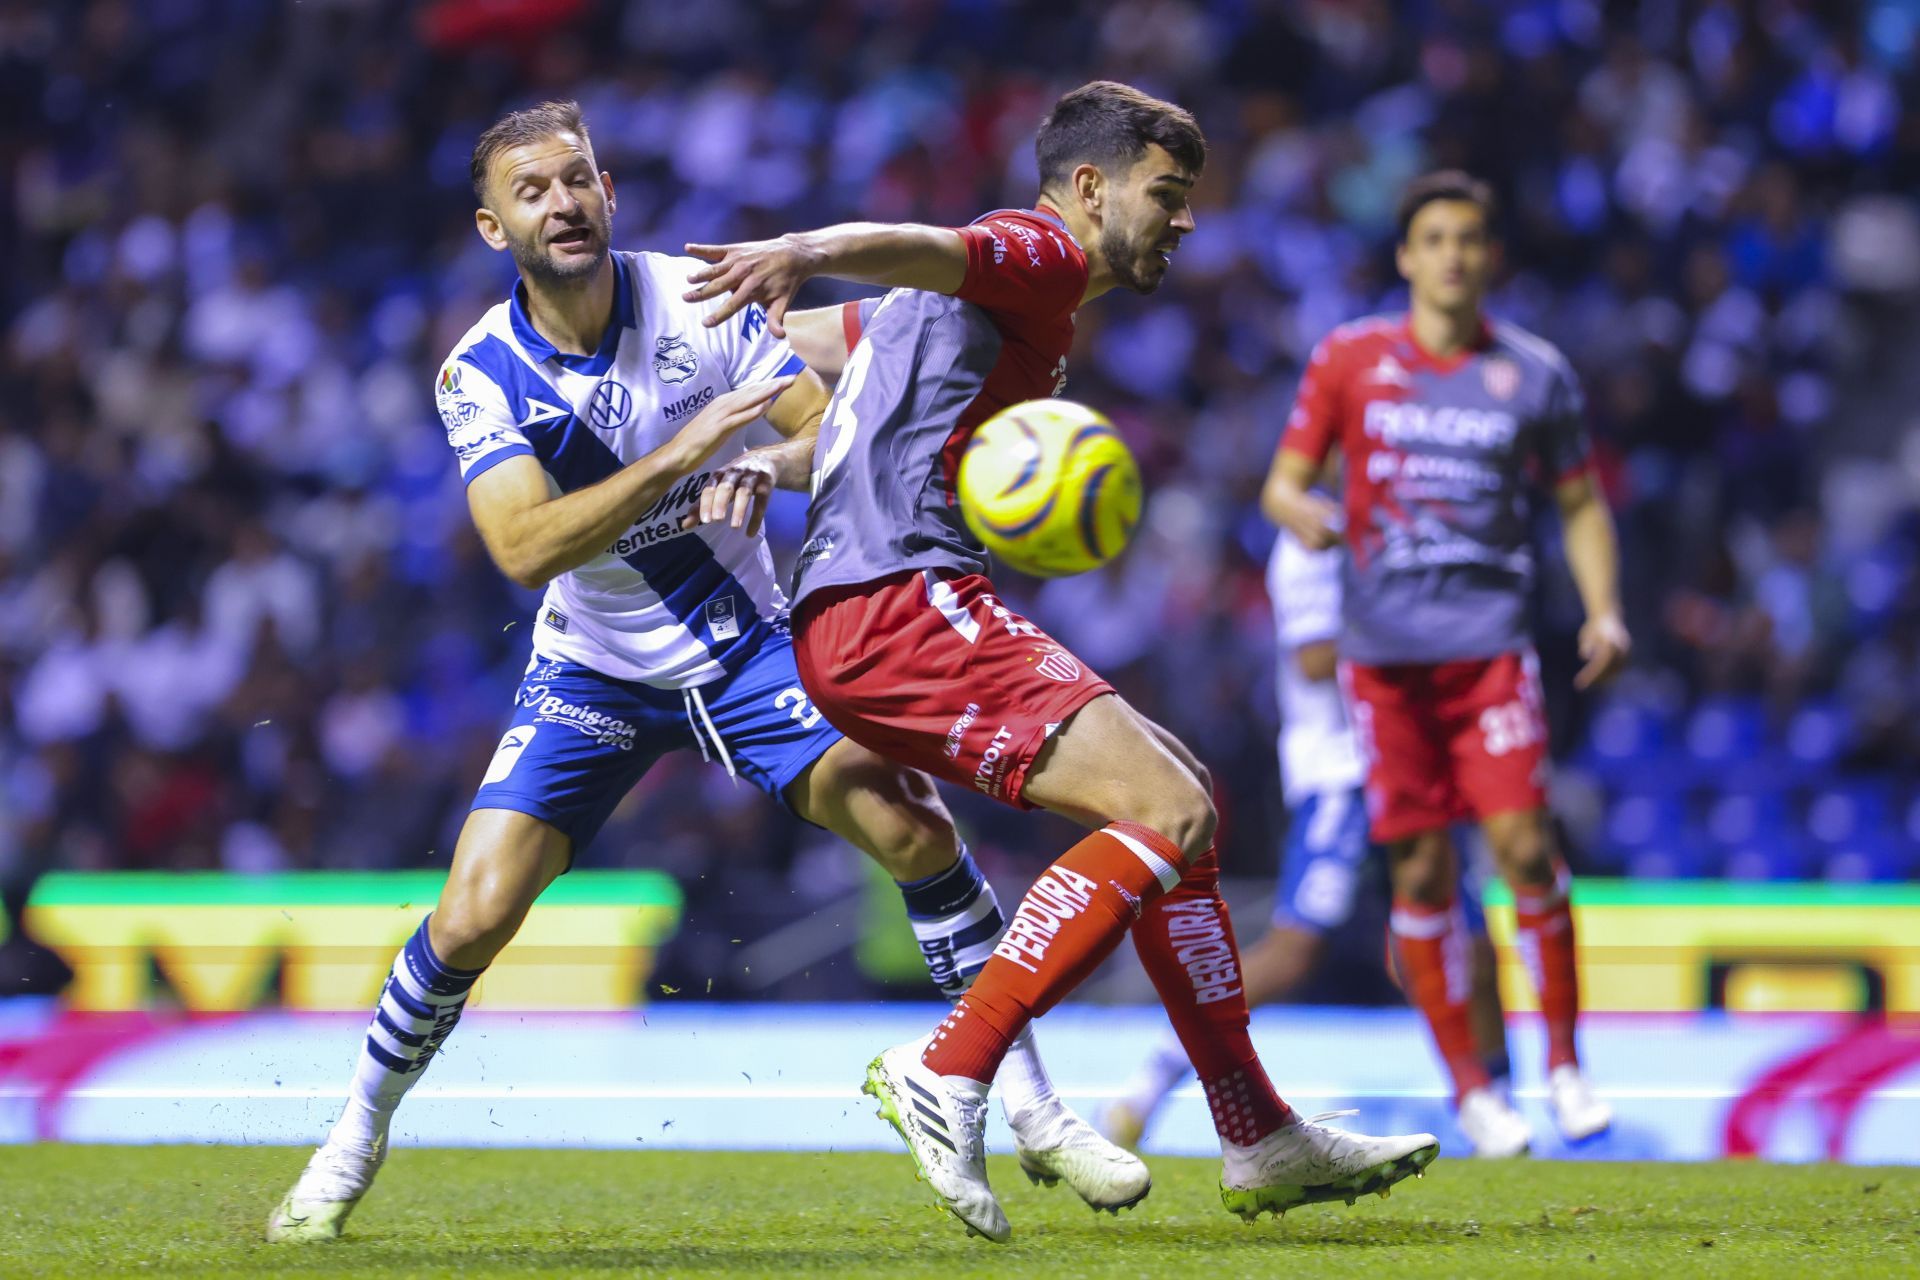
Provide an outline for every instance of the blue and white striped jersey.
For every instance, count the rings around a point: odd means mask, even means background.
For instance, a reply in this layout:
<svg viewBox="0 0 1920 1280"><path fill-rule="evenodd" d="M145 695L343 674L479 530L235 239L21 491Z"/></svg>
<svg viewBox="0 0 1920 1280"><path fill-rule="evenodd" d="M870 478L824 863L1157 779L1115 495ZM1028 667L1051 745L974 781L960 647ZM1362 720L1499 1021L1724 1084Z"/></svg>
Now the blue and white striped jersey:
<svg viewBox="0 0 1920 1280"><path fill-rule="evenodd" d="M520 287L463 336L441 368L435 400L466 483L513 456L532 455L546 471L556 496L596 483L664 444L720 392L800 369L788 343L767 333L764 311L755 307L710 330L701 321L715 304L682 301L688 275L702 265L694 259L615 251L615 315L598 350L588 357L559 353L529 323ZM706 470L677 483L602 554L549 583L532 642L545 657L573 661L610 676L668 688L698 687L736 669L754 652L786 609L765 541L721 525L680 530L709 474ZM709 470L723 465L747 447L740 432L708 461Z"/></svg>

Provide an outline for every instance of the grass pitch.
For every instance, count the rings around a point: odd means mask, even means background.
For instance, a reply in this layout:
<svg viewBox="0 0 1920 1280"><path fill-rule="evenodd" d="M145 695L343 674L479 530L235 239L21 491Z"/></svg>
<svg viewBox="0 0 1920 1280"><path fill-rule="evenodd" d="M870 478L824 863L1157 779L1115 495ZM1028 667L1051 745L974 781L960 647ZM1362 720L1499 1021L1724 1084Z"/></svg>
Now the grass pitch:
<svg viewBox="0 0 1920 1280"><path fill-rule="evenodd" d="M266 1218L308 1154L291 1148L49 1146L0 1148L0 1276L265 1275L460 1277L634 1273L681 1275L1002 1276L1338 1276L1661 1275L1848 1277L1920 1275L1920 1169L1742 1164L1690 1165L1441 1161L1386 1200L1305 1208L1246 1227L1219 1207L1217 1161L1154 1159L1155 1189L1142 1206L1117 1218L1090 1213L1065 1189L1031 1188L1009 1157L992 1160L992 1176L1016 1231L1009 1247L965 1239L961 1225L933 1207L904 1154L398 1150L338 1244L269 1247L260 1238Z"/></svg>

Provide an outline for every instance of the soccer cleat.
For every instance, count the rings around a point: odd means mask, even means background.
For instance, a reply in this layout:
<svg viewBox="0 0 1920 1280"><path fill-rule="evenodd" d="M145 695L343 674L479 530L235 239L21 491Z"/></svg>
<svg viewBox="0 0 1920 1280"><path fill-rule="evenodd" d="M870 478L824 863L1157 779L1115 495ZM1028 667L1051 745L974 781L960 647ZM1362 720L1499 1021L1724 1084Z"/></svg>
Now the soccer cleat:
<svg viewBox="0 0 1920 1280"><path fill-rule="evenodd" d="M1125 1149L1137 1151L1143 1139L1147 1119L1123 1099L1113 1103L1102 1114L1100 1125L1101 1132L1112 1143Z"/></svg>
<svg viewBox="0 0 1920 1280"><path fill-rule="evenodd" d="M1350 1112L1336 1112L1288 1124L1247 1148L1223 1141L1225 1168L1220 1194L1225 1208L1251 1223L1262 1211L1280 1215L1299 1205L1336 1200L1352 1205L1360 1195L1375 1193L1386 1199L1392 1185L1409 1176L1420 1174L1439 1152L1438 1140L1426 1133L1377 1139L1326 1127L1317 1122Z"/></svg>
<svg viewBox="0 0 1920 1280"><path fill-rule="evenodd" d="M325 1242L340 1238L345 1221L370 1186L388 1151L384 1137L369 1148L329 1141L316 1150L301 1175L269 1219L265 1235L268 1242Z"/></svg>
<svg viewBox="0 0 1920 1280"><path fill-rule="evenodd" d="M1011 1228L988 1182L984 1159L985 1100L928 1068L920 1061L925 1039L890 1048L870 1062L862 1091L880 1100L879 1115L894 1127L941 1205L966 1225L970 1234L978 1234L997 1244L1011 1239Z"/></svg>
<svg viewBox="0 0 1920 1280"><path fill-rule="evenodd" d="M1552 1069L1549 1076L1549 1097L1556 1122L1564 1139L1571 1144L1597 1136L1609 1129L1613 1118L1611 1107L1597 1097L1577 1065L1564 1064Z"/></svg>
<svg viewBox="0 0 1920 1280"><path fill-rule="evenodd" d="M1529 1123L1499 1092L1489 1086L1472 1089L1461 1098L1457 1112L1458 1126L1473 1146L1473 1155L1482 1158L1509 1158L1528 1154L1532 1135Z"/></svg>
<svg viewBox="0 0 1920 1280"><path fill-rule="evenodd" d="M1008 1116L1021 1169L1034 1184L1052 1187L1063 1180L1090 1208L1115 1214L1142 1201L1151 1189L1151 1176L1144 1162L1099 1134L1091 1125L1060 1103L1044 1110L1037 1109Z"/></svg>

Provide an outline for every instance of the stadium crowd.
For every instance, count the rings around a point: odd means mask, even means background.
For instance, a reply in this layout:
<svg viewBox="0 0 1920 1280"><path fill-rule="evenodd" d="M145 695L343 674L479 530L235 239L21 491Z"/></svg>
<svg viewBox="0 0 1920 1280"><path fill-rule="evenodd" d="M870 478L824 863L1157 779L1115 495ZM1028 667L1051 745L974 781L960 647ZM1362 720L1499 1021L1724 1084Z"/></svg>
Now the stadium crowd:
<svg viewBox="0 0 1920 1280"><path fill-rule="evenodd" d="M429 393L436 362L512 278L473 233L466 167L471 140L498 111L549 96L578 97L618 188L617 245L669 249L855 218L955 221L1032 196L1031 128L1058 90L1096 75L1133 81L1194 109L1213 145L1191 237L1158 296L1105 300L1083 314L1068 394L1109 411L1143 458L1152 501L1135 548L1110 571L1011 593L1209 760L1221 783L1229 870L1264 875L1277 840L1265 526L1254 502L1307 350L1334 323L1395 303L1391 210L1405 180L1439 164L1471 168L1502 193L1508 268L1494 310L1557 341L1577 365L1622 533L1636 668L1597 710L1555 701L1575 863L1697 875L1729 870L1723 780L1826 779L1859 802L1854 827L1897 838L1920 743L1920 451L1896 448L1905 420L1857 425L1903 368L1883 334L1920 287L1919 7L1912 3L1242 0L1063 3L441 3L101 0L61 7L0 1L0 162L6 166L0 365L0 866L13 881L45 868L380 867L443 863L521 671L535 597L504 582L476 541ZM835 892L858 871L694 757L653 772L582 862L666 867L686 880ZM1578 608L1569 582L1547 575L1540 592L1544 660L1564 693ZM963 813L988 855L1036 839L1031 827L970 805ZM1849 874L1813 856L1819 829L1790 853L1730 868L1737 874ZM800 500L787 498L773 526L791 549Z"/></svg>

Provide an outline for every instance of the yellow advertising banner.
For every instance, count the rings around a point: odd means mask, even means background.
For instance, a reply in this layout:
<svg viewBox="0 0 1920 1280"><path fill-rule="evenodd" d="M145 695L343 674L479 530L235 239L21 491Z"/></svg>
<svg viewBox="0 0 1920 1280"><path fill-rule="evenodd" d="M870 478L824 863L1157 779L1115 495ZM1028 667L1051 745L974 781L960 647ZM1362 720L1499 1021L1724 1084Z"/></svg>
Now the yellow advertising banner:
<svg viewBox="0 0 1920 1280"><path fill-rule="evenodd" d="M27 929L75 969L67 1001L82 1010L130 1010L170 1002L198 1012L234 1011L272 1004L303 1010L362 1010L373 1004L397 951L435 901L444 875L436 872L351 873L307 872L248 877L216 872L51 873L35 885L24 916ZM518 934L475 987L471 1005L502 1010L620 1009L642 1004L655 950L677 929L683 901L677 884L657 871L581 871L562 877L540 898Z"/></svg>

